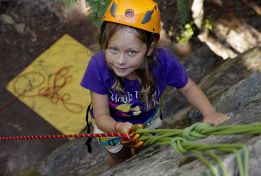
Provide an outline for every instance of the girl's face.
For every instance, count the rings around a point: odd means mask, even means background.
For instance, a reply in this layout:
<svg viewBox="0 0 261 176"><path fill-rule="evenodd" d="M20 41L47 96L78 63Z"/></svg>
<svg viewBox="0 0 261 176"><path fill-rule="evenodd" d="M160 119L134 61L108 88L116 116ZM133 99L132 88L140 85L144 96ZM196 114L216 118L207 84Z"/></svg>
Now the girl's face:
<svg viewBox="0 0 261 176"><path fill-rule="evenodd" d="M136 79L135 72L141 65L143 62L147 49L147 47L145 43L144 43L137 37L138 33L133 29L126 27L123 28L121 28L114 33L110 39L108 43L108 46L105 52L106 61L108 65L114 72L117 76L128 79Z"/></svg>

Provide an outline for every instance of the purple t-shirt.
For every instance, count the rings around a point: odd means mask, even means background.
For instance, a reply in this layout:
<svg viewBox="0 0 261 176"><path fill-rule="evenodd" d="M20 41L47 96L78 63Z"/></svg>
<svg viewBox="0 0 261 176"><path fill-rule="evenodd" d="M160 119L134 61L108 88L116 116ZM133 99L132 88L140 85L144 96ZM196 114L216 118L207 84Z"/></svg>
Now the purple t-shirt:
<svg viewBox="0 0 261 176"><path fill-rule="evenodd" d="M106 64L104 52L101 51L93 55L89 62L88 66L82 79L81 86L99 94L108 95L109 99L110 114L116 121L120 121L124 122L128 121L134 124L141 123L145 123L155 115L159 108L159 99L167 85L176 87L177 88L182 88L187 84L188 80L188 75L184 67L178 60L176 56L169 50L165 48L158 48L156 54L156 62L153 68L153 75L156 82L157 88L156 94L157 100L155 108L148 110L142 101L138 97L139 91L141 86L138 80L131 80L123 79L123 85L125 92L124 94L120 93L116 90L112 88L115 79L113 74Z"/></svg>

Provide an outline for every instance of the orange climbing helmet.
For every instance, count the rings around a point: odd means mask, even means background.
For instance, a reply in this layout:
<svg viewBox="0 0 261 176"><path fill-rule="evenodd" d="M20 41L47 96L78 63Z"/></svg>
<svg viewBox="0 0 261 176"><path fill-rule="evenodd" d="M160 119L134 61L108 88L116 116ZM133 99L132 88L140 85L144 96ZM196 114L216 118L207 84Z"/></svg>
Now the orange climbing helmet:
<svg viewBox="0 0 261 176"><path fill-rule="evenodd" d="M109 5L102 19L104 21L112 22L121 24L137 28L154 33L158 34L159 36L160 30L160 13L156 2L152 0L112 0Z"/></svg>

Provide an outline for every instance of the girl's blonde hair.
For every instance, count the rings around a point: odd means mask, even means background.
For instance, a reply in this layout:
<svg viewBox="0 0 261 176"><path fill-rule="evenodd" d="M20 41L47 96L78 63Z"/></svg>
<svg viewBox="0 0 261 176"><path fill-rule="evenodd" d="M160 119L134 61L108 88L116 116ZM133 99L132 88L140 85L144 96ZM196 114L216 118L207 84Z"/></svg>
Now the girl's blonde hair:
<svg viewBox="0 0 261 176"><path fill-rule="evenodd" d="M137 32L137 36L141 41L145 43L147 47L147 52L149 48L153 47L150 55L145 54L143 63L142 64L140 68L136 70L136 74L140 83L141 83L141 88L139 92L139 97L146 105L146 109L148 110L154 107L155 107L157 101L156 100L156 92L157 88L155 80L152 72L152 68L156 61L155 59L155 55L156 45L151 43L157 43L157 41L153 33L148 32L143 30L115 23L107 22L103 22L99 38L99 42L103 50L105 50L108 48L108 44L110 39L116 32L118 30L122 28L131 28L136 30ZM111 87L117 90L121 93L124 94L125 91L123 85L123 78L117 76L117 75L113 75L115 76L115 81L113 86Z"/></svg>

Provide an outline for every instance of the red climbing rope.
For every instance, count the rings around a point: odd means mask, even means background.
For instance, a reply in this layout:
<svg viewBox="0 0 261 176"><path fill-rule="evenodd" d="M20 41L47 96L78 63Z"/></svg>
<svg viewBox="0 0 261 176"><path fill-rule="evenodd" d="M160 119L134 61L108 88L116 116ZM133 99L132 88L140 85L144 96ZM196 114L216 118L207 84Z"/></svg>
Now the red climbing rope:
<svg viewBox="0 0 261 176"><path fill-rule="evenodd" d="M81 104L75 103L71 101L72 97L73 96L69 93L61 93L60 90L67 86L72 80L73 79L72 75L69 74L69 69L73 66L64 66L56 72L46 75L40 72L36 71L26 72L20 75L14 80L13 85L12 83L13 88L12 88L16 96L16 97L7 102L3 105L0 108L0 112L1 112L7 108L16 101L18 97L22 97L31 98L39 96L47 98L51 99L51 103L56 104L60 102L61 102L64 107L69 111L73 113L79 113L83 111L83 107ZM26 85L22 90L18 87L22 82L26 82L25 85Z"/></svg>
<svg viewBox="0 0 261 176"><path fill-rule="evenodd" d="M90 134L77 134L59 135L47 135L29 136L6 136L0 137L0 141L20 140L29 140L46 139L57 139L74 138L79 138L96 137L122 137L124 139L130 139L130 136L126 133L114 132L110 132L112 133L108 133Z"/></svg>

